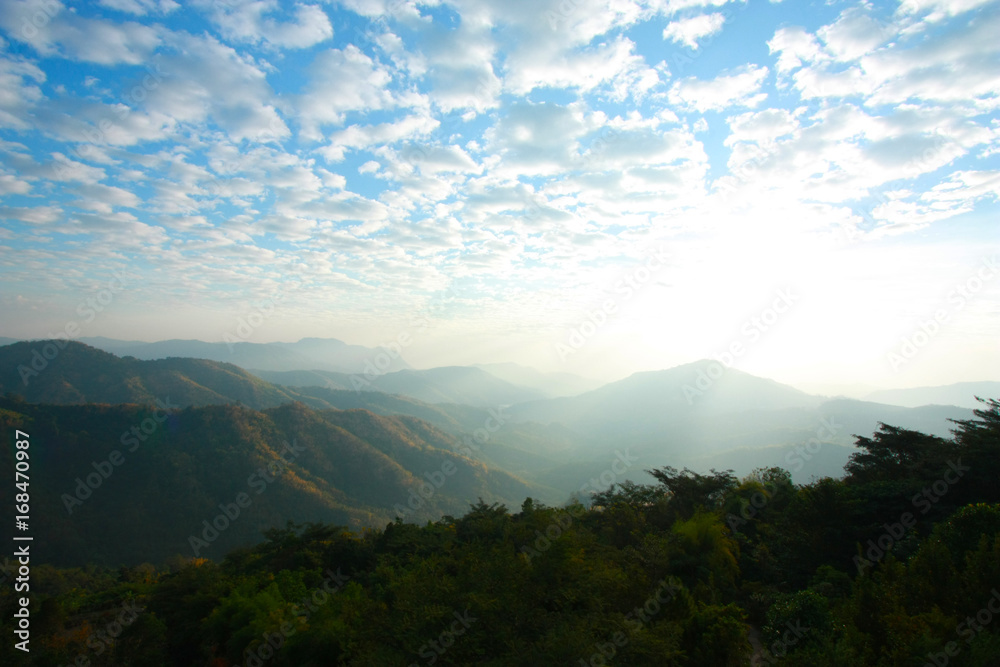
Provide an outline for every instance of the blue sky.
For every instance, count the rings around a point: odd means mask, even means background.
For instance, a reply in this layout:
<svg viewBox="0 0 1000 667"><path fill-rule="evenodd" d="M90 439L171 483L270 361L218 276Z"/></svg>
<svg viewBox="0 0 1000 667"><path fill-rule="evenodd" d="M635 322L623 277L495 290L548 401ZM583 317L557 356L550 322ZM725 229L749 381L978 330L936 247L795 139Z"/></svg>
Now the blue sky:
<svg viewBox="0 0 1000 667"><path fill-rule="evenodd" d="M988 0L909 0L899 3L662 0L464 1L352 0L328 2L117 0L74 2L10 0L0 4L0 213L2 336L46 337L77 323L81 335L144 340L179 338L221 340L253 316L246 340L260 342L324 335L370 346L409 336L405 356L416 366L509 361L608 379L742 350L731 362L743 370L811 387L904 386L997 378L1000 367L1000 271L991 267L1000 245L997 218L1000 187L1000 3ZM103 292L105 304L91 317L85 303ZM125 270L129 279L110 290L112 274ZM780 294L793 295L790 306L774 310Z"/></svg>

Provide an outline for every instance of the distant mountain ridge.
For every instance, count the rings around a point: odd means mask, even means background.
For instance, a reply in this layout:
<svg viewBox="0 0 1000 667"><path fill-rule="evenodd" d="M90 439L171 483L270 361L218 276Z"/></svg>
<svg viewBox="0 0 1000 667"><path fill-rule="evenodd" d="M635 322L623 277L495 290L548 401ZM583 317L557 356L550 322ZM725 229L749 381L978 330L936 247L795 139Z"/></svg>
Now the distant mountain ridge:
<svg viewBox="0 0 1000 667"><path fill-rule="evenodd" d="M226 404L238 401L255 408L274 406L297 400L295 396L265 381L234 365L200 359L180 358L145 360L122 358L79 342L64 342L62 349L51 343L29 341L0 347L0 393L11 392L20 395L30 402L59 404L120 403L152 404L155 400L170 397L178 406ZM50 359L45 358L39 350L57 351Z"/></svg>
<svg viewBox="0 0 1000 667"><path fill-rule="evenodd" d="M124 341L100 337L78 339L83 343L122 356L131 356L145 360L179 357L197 358L234 364L241 367L273 371L316 369L346 373L363 373L368 366L384 371L410 369L409 365L403 358L400 351L352 345L333 338L304 338L296 342L253 343L249 342L207 342L196 340L169 340L154 342Z"/></svg>
<svg viewBox="0 0 1000 667"><path fill-rule="evenodd" d="M490 364L476 364L475 367L482 369L495 376L512 384L532 389L540 393L545 398L550 398L576 395L599 388L603 382L568 373L544 373L532 368L513 363L492 363Z"/></svg>
<svg viewBox="0 0 1000 667"><path fill-rule="evenodd" d="M866 396L865 400L907 407L918 407L928 405L953 405L970 408L980 407L973 397L977 396L987 398L1000 396L1000 382L982 381L980 382L965 382L948 385L900 389L881 390L872 392Z"/></svg>
<svg viewBox="0 0 1000 667"><path fill-rule="evenodd" d="M951 419L968 419L972 410L953 406L935 406L916 409L887 406L869 402L815 396L786 385L734 369L724 369L716 362L704 360L664 370L638 373L579 396L533 401L513 406L508 410L515 421L559 424L580 435L581 445L576 449L596 455L627 442L640 458L644 469L661 465L690 466L703 470L730 461L744 467L737 471L744 475L760 464L782 464L803 482L810 476L839 475L853 448L853 435L871 433L881 421L942 436L950 435ZM811 442L814 451L803 456L800 448Z"/></svg>
<svg viewBox="0 0 1000 667"><path fill-rule="evenodd" d="M653 420L664 425L719 413L809 407L817 406L823 399L768 379L756 377L735 369L726 369L715 379L713 368L722 368L717 362L703 360L665 370L636 373L624 379L577 396L536 401L515 406L512 411L515 418L546 423L557 421L579 424L586 428L604 428L601 424L614 423L616 429L629 422Z"/></svg>
<svg viewBox="0 0 1000 667"><path fill-rule="evenodd" d="M476 367L453 366L419 370L405 370L383 373L360 373L351 375L318 370L312 371L276 371L254 370L255 374L269 382L296 387L324 386L331 389L348 389L367 392L380 392L405 396L431 404L448 403L472 405L482 407L498 407L540 398L542 394L532 389L516 386Z"/></svg>

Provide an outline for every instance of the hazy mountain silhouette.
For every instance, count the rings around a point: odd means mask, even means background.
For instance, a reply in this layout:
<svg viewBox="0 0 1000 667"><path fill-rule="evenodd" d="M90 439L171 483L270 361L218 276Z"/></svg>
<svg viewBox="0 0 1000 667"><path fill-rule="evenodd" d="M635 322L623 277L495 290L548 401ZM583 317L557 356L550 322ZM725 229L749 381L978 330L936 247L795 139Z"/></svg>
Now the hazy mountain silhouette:
<svg viewBox="0 0 1000 667"><path fill-rule="evenodd" d="M853 435L873 432L881 421L942 436L950 435L951 419L969 419L972 410L953 406L936 406L911 409L845 399L830 400L730 368L720 375L717 363L705 360L661 371L639 373L578 396L529 402L508 408L513 419L561 425L576 433L580 443L575 452L609 459L618 446L628 444L640 460L639 470L664 465L689 465L701 470L720 465L733 468L741 475L767 463L786 466L800 482L812 476L839 476L853 448ZM814 450L802 455L801 448L808 445ZM558 481L547 477L547 483L558 487ZM643 479L641 472L632 478Z"/></svg>
<svg viewBox="0 0 1000 667"><path fill-rule="evenodd" d="M722 368L715 362L704 360L665 370L636 373L624 379L577 396L536 401L514 406L510 411L518 419L579 425L584 428L601 427L610 423L657 424L665 426L678 421L688 421L722 413L802 407L815 407L822 399L768 379L761 378L733 369L725 370L718 379L712 379L710 371L713 367Z"/></svg>
<svg viewBox="0 0 1000 667"><path fill-rule="evenodd" d="M974 397L979 396L984 398L1000 396L1000 382L983 381L985 382L965 382L948 385L900 389L881 390L870 393L865 398L870 401L908 407L915 407L927 405L953 405L970 408L980 407Z"/></svg>
<svg viewBox="0 0 1000 667"><path fill-rule="evenodd" d="M535 390L546 398L565 396L572 396L596 389L605 383L569 373L544 373L532 368L513 363L494 363L492 364L476 364L475 366L495 376L512 384Z"/></svg>
<svg viewBox="0 0 1000 667"><path fill-rule="evenodd" d="M420 370L402 370L388 373L346 374L323 371L272 371L254 370L256 374L267 381L282 385L299 387L322 386L333 389L351 389L357 391L374 391L405 396L429 403L449 403L473 405L483 407L496 407L541 398L544 394L533 389L517 386L476 367L451 366Z"/></svg>
<svg viewBox="0 0 1000 667"><path fill-rule="evenodd" d="M411 368L402 357L382 348L372 348L348 344L336 339L306 338L296 342L255 343L249 342L207 342L196 340L171 340L152 342L121 341L102 337L83 338L78 341L121 356L131 356L145 360L173 357L189 357L231 363L241 367L265 370L280 370L318 369L348 373L363 373L368 366L390 371Z"/></svg>

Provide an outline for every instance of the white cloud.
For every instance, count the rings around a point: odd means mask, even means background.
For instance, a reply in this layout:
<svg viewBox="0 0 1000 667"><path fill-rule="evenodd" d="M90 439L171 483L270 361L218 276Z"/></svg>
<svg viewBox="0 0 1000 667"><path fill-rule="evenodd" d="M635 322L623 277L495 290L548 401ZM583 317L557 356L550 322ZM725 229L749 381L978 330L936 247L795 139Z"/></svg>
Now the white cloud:
<svg viewBox="0 0 1000 667"><path fill-rule="evenodd" d="M495 107L502 88L502 82L495 74L489 60L481 60L464 66L459 62L431 65L428 69L433 88L432 98L436 107L444 112L466 109L482 112Z"/></svg>
<svg viewBox="0 0 1000 667"><path fill-rule="evenodd" d="M725 143L732 148L728 175L716 180L717 191L731 201L773 201L798 199L839 204L857 201L869 196L885 185L931 174L970 153L976 147L993 141L994 133L965 117L961 110L904 106L884 115L875 115L849 103L805 116L769 111L730 118L732 133ZM927 222L930 215L943 216L944 207L938 206L933 210L912 193L898 196L891 205L881 209L902 217L907 210Z"/></svg>
<svg viewBox="0 0 1000 667"><path fill-rule="evenodd" d="M137 208L142 204L141 199L131 192L118 187L99 184L84 184L75 188L74 192L81 196L81 200L73 203L78 207L101 213L111 213L114 208L121 207Z"/></svg>
<svg viewBox="0 0 1000 667"><path fill-rule="evenodd" d="M920 33L899 32L902 27L879 23L860 10L849 10L841 15L835 23L817 30L825 45L821 47L816 37L801 28L780 28L768 43L772 53L779 53L777 67L780 75L799 68L791 78L804 98L831 98L862 97L871 105L898 104L913 100L968 101L984 112L1000 107L1000 101L991 67L983 65L983 58L1000 51L995 35L1000 31L1000 16L991 15L965 25L960 25L931 39Z"/></svg>
<svg viewBox="0 0 1000 667"><path fill-rule="evenodd" d="M107 176L105 169L88 165L70 158L61 153L52 153L49 160L40 161L34 156L19 150L15 147L11 149L3 148L4 155L3 160L4 165L15 170L20 179L30 182L41 179L57 182L97 183Z"/></svg>
<svg viewBox="0 0 1000 667"><path fill-rule="evenodd" d="M966 100L985 105L985 111L995 107L998 95L994 77L990 77L991 67L984 64L983 58L996 59L1000 46L996 36L1000 30L1000 15L993 14L950 31L935 40L915 40L916 45L902 43L863 58L862 65L876 86L871 101L879 104L898 103L908 99L941 100L957 101Z"/></svg>
<svg viewBox="0 0 1000 667"><path fill-rule="evenodd" d="M29 44L43 56L57 56L105 65L126 64L138 65L144 63L161 41L158 29L133 22L115 23L99 19L85 18L69 10L57 0L10 0L0 4L0 24L11 37Z"/></svg>
<svg viewBox="0 0 1000 667"><path fill-rule="evenodd" d="M669 16L686 10L707 8L712 7L720 7L735 1L733 0L655 0L649 4L659 13Z"/></svg>
<svg viewBox="0 0 1000 667"><path fill-rule="evenodd" d="M47 225L55 222L63 218L63 213L59 208L51 206L21 207L8 207L4 206L0 208L0 218L11 219L38 225Z"/></svg>
<svg viewBox="0 0 1000 667"><path fill-rule="evenodd" d="M408 50L400 37L392 32L386 31L376 36L375 41L379 46L390 58L397 67L406 71L410 77L420 77L427 73L428 69L427 58L421 53Z"/></svg>
<svg viewBox="0 0 1000 667"><path fill-rule="evenodd" d="M272 0L230 0L226 2L199 2L208 13L213 23L217 25L225 39L238 42L260 43L279 48L306 48L330 39L333 35L333 28L327 15L319 5L296 4L293 17L288 21L277 20L266 16L282 8Z"/></svg>
<svg viewBox="0 0 1000 667"><path fill-rule="evenodd" d="M199 124L211 120L234 141L251 140L259 142L276 141L288 136L290 132L274 106L273 94L263 70L230 47L222 44L213 38L178 34L171 41L173 51L158 57L156 63L162 67L162 81L150 90L145 105L152 119L167 117L176 123Z"/></svg>
<svg viewBox="0 0 1000 667"><path fill-rule="evenodd" d="M344 124L346 113L353 111L366 112L394 107L396 102L389 86L392 79L387 71L353 45L349 45L344 49L331 49L320 54L310 67L310 80L306 92L299 96L294 107L302 124L301 137L311 140L323 139L323 126Z"/></svg>
<svg viewBox="0 0 1000 667"><path fill-rule="evenodd" d="M31 186L27 181L19 178L15 174L0 173L0 195L17 194L26 194L30 192Z"/></svg>
<svg viewBox="0 0 1000 667"><path fill-rule="evenodd" d="M724 143L730 145L740 141L748 141L760 144L771 144L780 137L790 134L799 128L799 122L792 113L784 109L768 109L758 112L747 112L727 119L731 132Z"/></svg>
<svg viewBox="0 0 1000 667"><path fill-rule="evenodd" d="M909 15L926 14L922 19L929 22L937 22L973 10L991 3L997 0L903 0L897 10L900 14Z"/></svg>
<svg viewBox="0 0 1000 667"><path fill-rule="evenodd" d="M767 43L771 54L778 53L778 60L776 66L778 73L783 74L802 66L804 63L816 61L822 57L822 50L815 36L802 27L782 27L777 30L771 40Z"/></svg>
<svg viewBox="0 0 1000 667"><path fill-rule="evenodd" d="M102 157L103 146L131 146L139 143L164 139L175 129L175 119L168 114L156 111L150 112L135 109L123 103L101 104L86 101L59 99L52 101L35 111L35 117L40 128L65 140L79 143L73 153L87 160L101 162L111 162L108 158Z"/></svg>
<svg viewBox="0 0 1000 667"><path fill-rule="evenodd" d="M168 14L173 12L180 8L179 4L173 0L100 0L99 4L104 7L115 10L139 16L151 13Z"/></svg>
<svg viewBox="0 0 1000 667"><path fill-rule="evenodd" d="M27 61L0 56L0 128L28 129L30 125L26 120L29 108L42 99L43 95L37 84L46 81L46 75L39 67ZM31 79L35 83L28 83Z"/></svg>
<svg viewBox="0 0 1000 667"><path fill-rule="evenodd" d="M610 85L616 96L623 99L633 94L640 95L656 83L655 74L634 51L634 44L622 35L612 36L617 29L631 25L652 10L633 0L621 0L611 3L600 0L575 0L571 3L555 0L530 1L526 0L456 0L455 5L470 28L470 34L483 34L483 43L497 48L496 35L503 36L504 60L503 67L504 89L521 96L536 88L572 88L588 91L605 84ZM461 57L464 62L474 62L466 55Z"/></svg>
<svg viewBox="0 0 1000 667"><path fill-rule="evenodd" d="M721 30L725 22L725 17L720 13L713 13L693 17L669 23L663 31L663 39L683 44L693 49L697 49L699 40L715 34Z"/></svg>
<svg viewBox="0 0 1000 667"><path fill-rule="evenodd" d="M624 37L619 37L612 41L570 52L547 52L541 49L525 53L523 58L509 55L506 68L506 84L514 94L523 95L536 88L546 87L561 88L576 88L583 92L589 92L604 84L610 85L616 99L623 100L630 96L641 97L660 80L654 68L646 67L644 59L635 52L635 43Z"/></svg>
<svg viewBox="0 0 1000 667"><path fill-rule="evenodd" d="M410 115L396 121L374 125L353 125L330 135L330 145L318 151L331 162L343 161L346 151L353 149L367 149L373 146L395 143L405 139L428 135L440 125L439 121L428 116Z"/></svg>
<svg viewBox="0 0 1000 667"><path fill-rule="evenodd" d="M486 134L487 147L501 162L500 172L515 177L519 174L528 175L552 174L560 172L572 163L573 158L578 152L578 141L589 128L582 109L565 107L553 104L529 104L520 103L511 105L504 116Z"/></svg>
<svg viewBox="0 0 1000 667"><path fill-rule="evenodd" d="M794 82L802 97L806 99L817 98L839 98L859 96L867 96L873 92L873 84L860 67L850 67L835 72L825 67L804 67L793 75Z"/></svg>
<svg viewBox="0 0 1000 667"><path fill-rule="evenodd" d="M97 237L98 241L118 250L146 251L169 242L169 237L162 227L143 223L130 213L119 211L111 214L102 213L98 214L82 213L71 216L69 224L53 227L54 231L67 234L89 234Z"/></svg>
<svg viewBox="0 0 1000 667"><path fill-rule="evenodd" d="M894 32L890 27L874 19L863 10L858 8L852 8L842 13L834 23L820 28L818 34L825 44L828 51L838 60L855 60L868 53L887 40Z"/></svg>
<svg viewBox="0 0 1000 667"><path fill-rule="evenodd" d="M420 169L422 173L433 174L452 172L467 172L478 173L483 169L460 147L452 145L450 146L431 146L421 147L409 153L408 159Z"/></svg>
<svg viewBox="0 0 1000 667"><path fill-rule="evenodd" d="M940 183L921 195L921 199L928 202L959 202L970 205L974 200L981 198L991 198L995 200L1000 200L1000 170L969 170L958 171L950 175L947 181Z"/></svg>
<svg viewBox="0 0 1000 667"><path fill-rule="evenodd" d="M766 98L766 94L759 91L768 73L768 67L749 64L730 73L723 74L712 80L703 80L691 77L675 82L669 92L669 99L673 104L700 112L717 111L733 106L755 107Z"/></svg>
<svg viewBox="0 0 1000 667"><path fill-rule="evenodd" d="M412 19L420 16L416 0L338 0L342 5L351 11L359 15L372 18L389 16L395 18L407 17Z"/></svg>

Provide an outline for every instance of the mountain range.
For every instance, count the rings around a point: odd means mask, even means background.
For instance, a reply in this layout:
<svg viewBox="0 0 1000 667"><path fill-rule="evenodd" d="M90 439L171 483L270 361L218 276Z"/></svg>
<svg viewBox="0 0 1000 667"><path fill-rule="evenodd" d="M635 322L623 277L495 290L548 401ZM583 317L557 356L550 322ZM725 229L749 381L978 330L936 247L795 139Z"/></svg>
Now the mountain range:
<svg viewBox="0 0 1000 667"><path fill-rule="evenodd" d="M156 426L155 445L127 457L139 473L95 503L102 518L135 509L135 535L149 535L136 524L142 515L127 494L143 489L142 512L156 512L156 504L171 505L177 492L192 500L170 516L175 524L226 502L234 480L246 479L252 466L274 462L283 441L303 441L309 454L296 461L278 492L257 504L262 516L226 533L233 545L248 543L261 527L295 515L354 525L372 525L392 519L402 506L405 520L422 520L450 512L479 497L516 506L528 495L554 505L627 480L649 481L646 470L669 465L704 470L725 467L744 475L758 467L783 466L799 481L842 474L856 435L870 435L881 422L946 437L954 419L970 418L969 408L941 405L907 408L866 401L824 398L732 369L721 372L708 361L633 376L577 395L547 398L476 368L449 367L427 371L403 370L374 376L365 391L345 388L334 371L256 371L261 377L230 363L190 358L144 359L120 357L81 343L32 341L0 346L0 393L7 395L1 409L11 425L22 424L39 434L39 451L56 451L39 468L45 517L68 513L60 496L123 445L119 437L158 406L171 405L165 427ZM97 525L59 519L48 537L56 551L65 555L84 542L78 531L100 531ZM449 462L457 472L434 498L413 511L405 508L411 492ZM138 542L121 546L130 561L178 553L174 533L145 550ZM107 490L119 484L108 478Z"/></svg>
<svg viewBox="0 0 1000 667"><path fill-rule="evenodd" d="M979 403L975 399L976 395L983 398L1000 396L1000 382L982 381L984 382L965 382L942 386L881 390L869 393L865 398L870 401L908 407L917 407L929 405L953 405L971 408L979 407Z"/></svg>
<svg viewBox="0 0 1000 667"><path fill-rule="evenodd" d="M410 368L399 352L381 347L372 348L349 344L333 338L305 338L295 342L252 343L247 341L207 342L195 340L170 340L155 342L127 341L100 337L80 338L81 342L114 354L148 360L172 357L189 357L229 363L245 368L254 368L264 370L285 370L314 369L345 373L362 373L368 368L377 368L382 371L392 371Z"/></svg>
<svg viewBox="0 0 1000 667"><path fill-rule="evenodd" d="M314 386L318 384L335 389L348 389L356 391L374 391L405 396L429 403L450 403L492 407L517 403L542 398L543 394L527 387L517 386L499 378L484 370L474 367L453 366L419 370L405 370L376 374L344 374L321 371L276 371L254 370L255 375L274 383L290 386Z"/></svg>
<svg viewBox="0 0 1000 667"><path fill-rule="evenodd" d="M260 410L297 400L315 409L366 409L381 415L402 414L419 418L469 444L475 457L539 485L550 499L580 486L574 482L585 472L599 473L611 463L615 451L629 446L642 454L641 468L668 464L697 465L729 451L746 453L734 459L750 461L757 450L771 458L788 459L796 448L815 438L825 420L834 420L823 435L824 451L804 461L801 470L792 470L801 478L838 474L853 445L852 435L871 433L881 421L947 437L953 419L969 418L970 410L953 406L895 407L863 401L824 398L730 368L719 374L717 363L702 361L661 371L641 373L576 396L513 402L518 397L538 395L476 369L452 367L422 371L409 370L364 377L372 383L357 390L343 388L351 377L329 371L256 372L283 384L271 383L234 365L203 360L175 358L145 361L118 357L79 343L70 343L51 363L54 370L41 371L25 387L18 371L40 344L24 342L0 348L0 391L13 391L36 403L148 403L163 395L184 406L235 403ZM504 419L497 429L485 430L498 410Z"/></svg>

